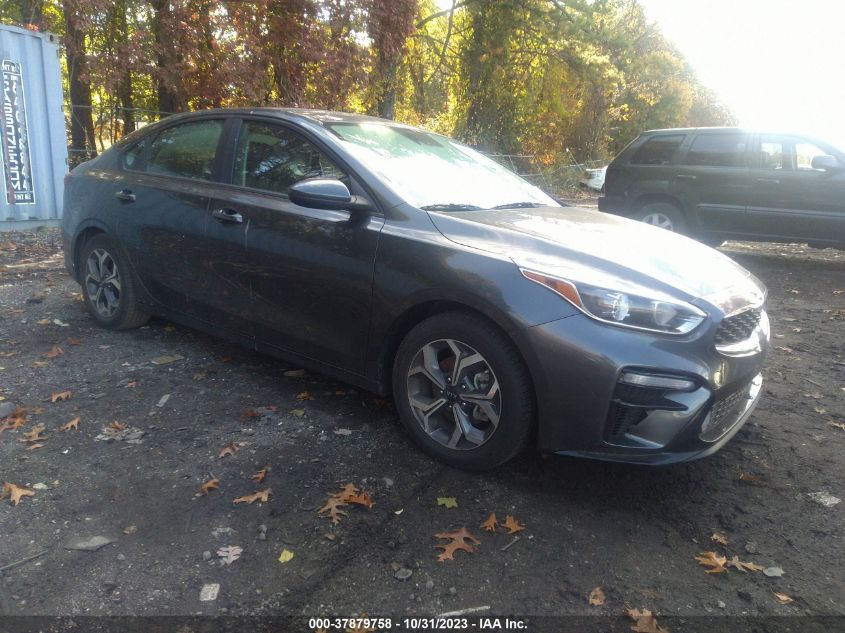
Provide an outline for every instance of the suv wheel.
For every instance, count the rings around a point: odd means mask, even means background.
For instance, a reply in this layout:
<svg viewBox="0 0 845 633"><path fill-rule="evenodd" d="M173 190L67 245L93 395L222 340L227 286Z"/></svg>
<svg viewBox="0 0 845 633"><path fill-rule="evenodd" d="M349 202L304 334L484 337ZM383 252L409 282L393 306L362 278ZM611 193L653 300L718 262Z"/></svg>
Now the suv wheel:
<svg viewBox="0 0 845 633"><path fill-rule="evenodd" d="M686 223L682 214L678 208L669 203L652 203L644 206L632 217L636 220L675 232L682 233L686 233Z"/></svg>
<svg viewBox="0 0 845 633"><path fill-rule="evenodd" d="M117 330L128 329L141 326L148 321L149 315L139 310L136 304L136 293L137 283L126 258L114 240L105 234L98 234L86 242L81 250L79 258L81 282L86 307L90 315L103 327Z"/></svg>
<svg viewBox="0 0 845 633"><path fill-rule="evenodd" d="M428 453L453 466L469 470L487 470L510 460L527 447L534 425L533 391L528 373L519 354L509 339L485 319L468 313L452 312L432 317L414 327L400 345L393 367L393 392L401 421L414 440Z"/></svg>

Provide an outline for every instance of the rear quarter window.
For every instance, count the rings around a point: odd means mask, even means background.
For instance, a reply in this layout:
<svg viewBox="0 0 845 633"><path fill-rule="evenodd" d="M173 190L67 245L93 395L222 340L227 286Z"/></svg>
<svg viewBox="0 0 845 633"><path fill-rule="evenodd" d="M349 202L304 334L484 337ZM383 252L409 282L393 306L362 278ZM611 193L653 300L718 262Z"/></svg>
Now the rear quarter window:
<svg viewBox="0 0 845 633"><path fill-rule="evenodd" d="M649 139L636 150L630 160L631 164L642 165L665 165L670 163L675 153L683 142L686 136L681 134L679 135L672 135L656 136Z"/></svg>

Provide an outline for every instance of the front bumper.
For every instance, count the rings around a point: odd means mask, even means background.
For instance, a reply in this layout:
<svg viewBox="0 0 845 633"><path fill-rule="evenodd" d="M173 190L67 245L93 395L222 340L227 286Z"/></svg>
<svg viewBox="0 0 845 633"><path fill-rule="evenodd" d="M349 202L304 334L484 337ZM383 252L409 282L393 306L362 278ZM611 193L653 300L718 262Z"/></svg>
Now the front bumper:
<svg viewBox="0 0 845 633"><path fill-rule="evenodd" d="M733 437L751 415L762 393L761 369L768 347L768 327L754 331L757 352L732 357L717 351L713 341L714 326L692 336L672 338L631 331L598 323L585 316L579 315L527 329L533 350L541 350L534 358L531 369L537 386L540 448L547 452L621 462L658 465L691 460L714 453ZM673 376L691 381L695 385L687 390L641 389L620 384L621 374L631 371L648 375Z"/></svg>

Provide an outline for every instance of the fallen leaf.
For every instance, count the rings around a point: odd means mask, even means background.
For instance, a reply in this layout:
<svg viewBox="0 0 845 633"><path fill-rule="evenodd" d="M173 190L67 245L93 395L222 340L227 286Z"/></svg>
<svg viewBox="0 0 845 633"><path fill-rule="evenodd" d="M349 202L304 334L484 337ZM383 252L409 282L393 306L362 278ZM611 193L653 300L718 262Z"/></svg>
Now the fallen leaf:
<svg viewBox="0 0 845 633"><path fill-rule="evenodd" d="M44 444L40 443L35 443L37 444L32 444L28 446L25 450L30 451L36 450L44 447Z"/></svg>
<svg viewBox="0 0 845 633"><path fill-rule="evenodd" d="M727 546L729 542L728 537L720 533L716 532L712 534L711 539L712 540L722 545Z"/></svg>
<svg viewBox="0 0 845 633"><path fill-rule="evenodd" d="M756 482L761 479L761 475L754 475L746 473L741 473L739 477L739 481L752 482Z"/></svg>
<svg viewBox="0 0 845 633"><path fill-rule="evenodd" d="M344 502L346 502L353 497L361 491L352 483L348 483L342 488L340 492L334 494L333 496Z"/></svg>
<svg viewBox="0 0 845 633"><path fill-rule="evenodd" d="M606 598L604 593L601 587L596 587L590 592L588 600L590 605L595 606L600 606L604 605Z"/></svg>
<svg viewBox="0 0 845 633"><path fill-rule="evenodd" d="M219 489L219 479L213 476L212 478L202 483L199 491L197 494L201 496L208 494L208 492L214 489Z"/></svg>
<svg viewBox="0 0 845 633"><path fill-rule="evenodd" d="M347 498L346 502L364 506L370 509L373 507L374 503L372 496L369 492L362 492L359 494L353 495Z"/></svg>
<svg viewBox="0 0 845 633"><path fill-rule="evenodd" d="M124 423L115 420L111 422L107 428L116 431L121 431L126 429L127 425Z"/></svg>
<svg viewBox="0 0 845 633"><path fill-rule="evenodd" d="M820 399L824 398L824 395L818 392L813 392L811 393L805 393L803 394L805 398L816 399Z"/></svg>
<svg viewBox="0 0 845 633"><path fill-rule="evenodd" d="M827 410L821 407L814 407L814 411L819 414L822 415L826 414L827 412Z"/></svg>
<svg viewBox="0 0 845 633"><path fill-rule="evenodd" d="M508 530L508 534L514 534L527 528L522 525L512 516L508 515L502 526L504 529Z"/></svg>
<svg viewBox="0 0 845 633"><path fill-rule="evenodd" d="M234 455L239 449L235 442L231 442L219 451L218 456L221 459L228 455Z"/></svg>
<svg viewBox="0 0 845 633"><path fill-rule="evenodd" d="M437 505L442 506L448 508L457 508L458 504L455 497L437 497Z"/></svg>
<svg viewBox="0 0 845 633"><path fill-rule="evenodd" d="M834 427L838 428L842 430L845 430L845 423L839 422L830 422L829 424Z"/></svg>
<svg viewBox="0 0 845 633"><path fill-rule="evenodd" d="M291 414L296 417L302 417L306 414L304 409L295 409L291 411Z"/></svg>
<svg viewBox="0 0 845 633"><path fill-rule="evenodd" d="M68 431L72 429L79 431L78 426L80 421L80 417L77 417L63 425L58 429L60 432L64 432Z"/></svg>
<svg viewBox="0 0 845 633"><path fill-rule="evenodd" d="M491 513L485 521L481 523L480 527L486 531L494 532L498 524L497 518L495 513Z"/></svg>
<svg viewBox="0 0 845 633"><path fill-rule="evenodd" d="M471 554L474 550L473 545L477 545L481 542L464 527L459 530L448 532L444 532L435 534L435 538L443 540L449 540L449 543L437 545L435 547L444 551L438 555L438 561L453 560L453 555L456 551L461 550Z"/></svg>
<svg viewBox="0 0 845 633"><path fill-rule="evenodd" d="M753 563L749 563L743 562L739 560L737 555L734 555L731 560L727 562L727 567L734 567L740 571L744 573L748 571L760 571L764 568Z"/></svg>
<svg viewBox="0 0 845 633"><path fill-rule="evenodd" d="M151 360L151 363L155 365L163 365L172 363L184 359L184 357L180 355L176 354L170 355L165 355L157 357Z"/></svg>
<svg viewBox="0 0 845 633"><path fill-rule="evenodd" d="M255 419L260 418L260 414L256 410L252 408L246 408L242 413L240 417L241 421L245 421L244 422Z"/></svg>
<svg viewBox="0 0 845 633"><path fill-rule="evenodd" d="M777 592L772 592L778 602L781 604L788 604L794 602L794 599L786 594Z"/></svg>
<svg viewBox="0 0 845 633"><path fill-rule="evenodd" d="M124 534L129 535L133 534L137 532L137 526L133 524L131 524L127 526L122 530Z"/></svg>
<svg viewBox="0 0 845 633"><path fill-rule="evenodd" d="M46 326L51 324L51 323L50 319L41 319L37 321L36 320L36 324L40 326Z"/></svg>
<svg viewBox="0 0 845 633"><path fill-rule="evenodd" d="M73 346L77 346L81 345L81 340L80 340L76 338L70 337L65 340L67 345Z"/></svg>
<svg viewBox="0 0 845 633"><path fill-rule="evenodd" d="M63 350L57 345L53 345L49 351L41 355L47 358L56 358L64 354Z"/></svg>
<svg viewBox="0 0 845 633"><path fill-rule="evenodd" d="M272 493L272 488L268 488L263 491L257 491L251 495L248 495L237 498L232 501L236 504L243 503L251 504L257 501L268 502L269 497Z"/></svg>
<svg viewBox="0 0 845 633"><path fill-rule="evenodd" d="M776 349L783 352L788 354L792 354L794 352L791 348L783 346L777 346Z"/></svg>
<svg viewBox="0 0 845 633"><path fill-rule="evenodd" d="M283 549L279 556L278 561L283 564L290 562L294 558L294 554L291 550Z"/></svg>
<svg viewBox="0 0 845 633"><path fill-rule="evenodd" d="M52 323L60 327L69 327L69 324L61 321L60 319L54 319L53 318Z"/></svg>
<svg viewBox="0 0 845 633"><path fill-rule="evenodd" d="M727 571L725 565L727 561L726 557L720 555L715 552L710 551L706 552L702 552L694 558L701 565L707 567L706 573L722 573Z"/></svg>
<svg viewBox="0 0 845 633"><path fill-rule="evenodd" d="M347 512L341 510L342 507L346 507L348 505L335 496L330 496L323 507L318 510L318 515L326 516L331 519L332 524L336 525L340 523L342 516L347 516Z"/></svg>
<svg viewBox="0 0 845 633"><path fill-rule="evenodd" d="M24 496L35 497L35 491L21 487L9 482L3 484L2 494L0 492L0 499L4 499L6 496L10 496L11 503L16 506Z"/></svg>
<svg viewBox="0 0 845 633"><path fill-rule="evenodd" d="M640 610L630 608L626 610L626 615L636 623L630 629L636 633L668 633L668 629L661 627L650 610L646 609Z"/></svg>
<svg viewBox="0 0 845 633"><path fill-rule="evenodd" d="M334 428L333 433L340 436L349 436L353 433L350 429L340 428L339 429L335 429Z"/></svg>
<svg viewBox="0 0 845 633"><path fill-rule="evenodd" d="M68 390L60 392L53 392L51 395L51 402L54 403L61 401L69 400L72 396L72 392Z"/></svg>
<svg viewBox="0 0 845 633"><path fill-rule="evenodd" d="M306 390L297 394L296 399L302 401L307 401L314 400L314 398L310 393L310 392Z"/></svg>
<svg viewBox="0 0 845 633"><path fill-rule="evenodd" d="M243 551L242 547L229 545L230 546L223 546L217 550L217 556L221 558L223 563L228 565L239 559Z"/></svg>
<svg viewBox="0 0 845 633"><path fill-rule="evenodd" d="M28 431L23 433L21 438L18 440L21 442L26 442L30 443L39 442L45 440L47 436L41 435L44 430L44 425L39 425Z"/></svg>
<svg viewBox="0 0 845 633"><path fill-rule="evenodd" d="M261 483L265 478L268 471L268 466L266 466L251 476L251 478L255 483Z"/></svg>

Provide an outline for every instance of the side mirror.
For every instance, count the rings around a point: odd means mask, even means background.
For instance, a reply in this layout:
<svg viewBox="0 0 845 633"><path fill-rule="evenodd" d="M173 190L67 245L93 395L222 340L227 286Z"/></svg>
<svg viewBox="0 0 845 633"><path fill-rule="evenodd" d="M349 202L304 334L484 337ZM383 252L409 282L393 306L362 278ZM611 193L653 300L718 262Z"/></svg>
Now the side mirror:
<svg viewBox="0 0 845 633"><path fill-rule="evenodd" d="M831 155L820 155L813 157L811 164L812 168L822 170L829 172L833 172L842 171L845 167L839 162L837 158Z"/></svg>
<svg viewBox="0 0 845 633"><path fill-rule="evenodd" d="M359 196L352 196L345 184L339 180L314 178L301 181L291 186L288 191L289 199L295 204L308 208L334 210L366 210L371 208L371 203L366 199Z"/></svg>

